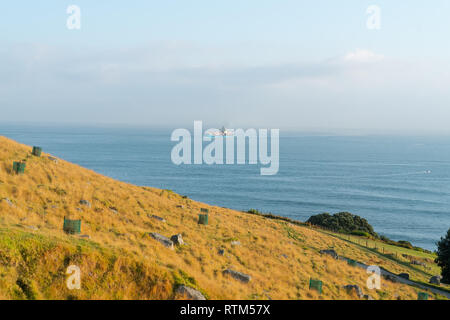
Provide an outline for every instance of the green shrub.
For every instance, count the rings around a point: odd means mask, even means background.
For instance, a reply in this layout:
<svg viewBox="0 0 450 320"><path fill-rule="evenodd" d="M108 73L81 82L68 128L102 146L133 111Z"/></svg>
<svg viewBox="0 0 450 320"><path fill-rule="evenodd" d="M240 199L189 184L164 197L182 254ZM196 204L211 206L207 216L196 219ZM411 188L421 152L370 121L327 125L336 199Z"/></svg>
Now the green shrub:
<svg viewBox="0 0 450 320"><path fill-rule="evenodd" d="M326 213L315 215L310 217L307 222L313 225L319 226L332 231L336 232L352 234L359 233L373 237L378 237L373 228L365 219L347 212L343 212L332 215Z"/></svg>
<svg viewBox="0 0 450 320"><path fill-rule="evenodd" d="M410 249L413 249L413 245L409 242L407 241L401 240L397 242L397 244L398 246Z"/></svg>
<svg viewBox="0 0 450 320"><path fill-rule="evenodd" d="M368 233L363 231L357 230L355 230L350 233L353 235L360 236L369 238L372 236Z"/></svg>
<svg viewBox="0 0 450 320"><path fill-rule="evenodd" d="M248 213L258 215L263 215L263 213L256 209L250 209L246 212Z"/></svg>

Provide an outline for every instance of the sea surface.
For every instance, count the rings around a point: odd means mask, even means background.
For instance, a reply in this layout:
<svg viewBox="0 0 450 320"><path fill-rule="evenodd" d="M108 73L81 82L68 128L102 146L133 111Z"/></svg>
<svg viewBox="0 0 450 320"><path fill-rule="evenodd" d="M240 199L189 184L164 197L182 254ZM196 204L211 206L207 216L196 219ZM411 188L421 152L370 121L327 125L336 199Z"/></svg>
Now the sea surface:
<svg viewBox="0 0 450 320"><path fill-rule="evenodd" d="M407 240L418 246L432 250L436 249L436 243L450 227L450 137L374 136L323 136L280 131L280 168L278 174L273 176L261 176L259 165L174 165L171 160L171 150L176 143L170 140L172 129L108 127L12 125L0 124L0 134L29 145L43 146L44 151L116 179L134 184L172 190L193 199L215 205L241 210L256 209L304 221L312 215L324 212L333 213L347 211L365 217L377 232L395 240Z"/></svg>

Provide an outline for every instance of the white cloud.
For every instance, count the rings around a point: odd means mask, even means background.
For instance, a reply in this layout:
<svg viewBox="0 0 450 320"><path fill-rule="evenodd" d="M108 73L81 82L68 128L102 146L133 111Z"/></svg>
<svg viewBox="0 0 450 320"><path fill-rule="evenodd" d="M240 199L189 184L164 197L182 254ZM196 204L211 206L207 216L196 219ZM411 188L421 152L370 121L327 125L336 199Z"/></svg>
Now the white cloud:
<svg viewBox="0 0 450 320"><path fill-rule="evenodd" d="M343 60L347 62L368 63L374 62L378 62L384 59L384 56L380 54L377 54L369 50L363 49L357 49L354 51L350 52L345 55Z"/></svg>
<svg viewBox="0 0 450 320"><path fill-rule="evenodd" d="M177 126L199 119L209 122L234 123L236 127L307 128L338 128L413 129L421 127L444 129L448 127L450 95L446 85L450 80L450 63L431 61L393 61L369 50L358 49L326 61L288 63L281 60L279 64L235 62L227 54L211 56L212 49L183 46L152 45L147 47L123 50L69 52L52 48L28 47L0 50L0 105L2 120L23 121L127 122Z"/></svg>

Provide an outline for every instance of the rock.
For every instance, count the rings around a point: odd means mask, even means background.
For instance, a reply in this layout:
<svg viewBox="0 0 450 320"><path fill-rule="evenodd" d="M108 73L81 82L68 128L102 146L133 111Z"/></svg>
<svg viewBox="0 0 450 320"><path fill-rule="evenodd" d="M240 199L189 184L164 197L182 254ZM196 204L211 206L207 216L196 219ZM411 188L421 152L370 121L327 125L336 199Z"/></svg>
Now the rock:
<svg viewBox="0 0 450 320"><path fill-rule="evenodd" d="M2 201L5 201L10 207L14 207L14 206L13 202L9 199L7 198L3 198Z"/></svg>
<svg viewBox="0 0 450 320"><path fill-rule="evenodd" d="M91 203L89 201L85 200L80 200L79 204L80 202L80 204L88 207L91 208Z"/></svg>
<svg viewBox="0 0 450 320"><path fill-rule="evenodd" d="M90 235L79 235L80 238L89 239L90 239Z"/></svg>
<svg viewBox="0 0 450 320"><path fill-rule="evenodd" d="M118 210L114 207L110 207L109 209L112 213L117 214L118 214Z"/></svg>
<svg viewBox="0 0 450 320"><path fill-rule="evenodd" d="M184 209L184 206L182 205L178 205L175 207L179 208Z"/></svg>
<svg viewBox="0 0 450 320"><path fill-rule="evenodd" d="M175 235L171 236L170 240L176 245L184 245L184 240L183 242L182 235L180 234Z"/></svg>
<svg viewBox="0 0 450 320"><path fill-rule="evenodd" d="M166 247L173 250L174 249L174 245L172 241L166 237L157 233L149 233L149 234L152 238L156 240L162 244Z"/></svg>
<svg viewBox="0 0 450 320"><path fill-rule="evenodd" d="M328 249L330 250L320 250L320 254L326 254L331 256L335 259L339 259L339 257L337 253L332 249Z"/></svg>
<svg viewBox="0 0 450 320"><path fill-rule="evenodd" d="M24 226L27 228L34 231L37 231L39 229L35 226Z"/></svg>
<svg viewBox="0 0 450 320"><path fill-rule="evenodd" d="M416 265L418 265L426 267L426 264L424 262L417 260L413 260L412 259L411 264Z"/></svg>
<svg viewBox="0 0 450 320"><path fill-rule="evenodd" d="M401 273L400 272L399 277L409 280L409 276L410 277L408 273Z"/></svg>
<svg viewBox="0 0 450 320"><path fill-rule="evenodd" d="M46 157L51 161L56 162L54 163L58 163L58 159L57 158L52 156L50 156Z"/></svg>
<svg viewBox="0 0 450 320"><path fill-rule="evenodd" d="M346 291L350 291L354 290L359 298L362 298L364 296L361 288L357 285L348 285L344 286L344 289L348 290Z"/></svg>
<svg viewBox="0 0 450 320"><path fill-rule="evenodd" d="M219 249L218 252L219 255L223 256L225 252L225 250L223 249Z"/></svg>
<svg viewBox="0 0 450 320"><path fill-rule="evenodd" d="M158 220L164 223L167 221L163 218L155 215L151 215L150 217L154 219Z"/></svg>
<svg viewBox="0 0 450 320"><path fill-rule="evenodd" d="M231 269L227 269L223 271L224 276L225 275L229 275L235 279L240 281L244 283L248 283L251 279L251 276Z"/></svg>
<svg viewBox="0 0 450 320"><path fill-rule="evenodd" d="M264 294L267 298L268 300L272 300L272 298L269 294L268 295L269 291L264 290Z"/></svg>
<svg viewBox="0 0 450 320"><path fill-rule="evenodd" d="M237 246L241 245L240 241L232 241L231 244L233 246Z"/></svg>
<svg viewBox="0 0 450 320"><path fill-rule="evenodd" d="M78 208L74 208L78 211L81 212L82 210L83 209L76 207Z"/></svg>
<svg viewBox="0 0 450 320"><path fill-rule="evenodd" d="M363 298L367 300L376 300L370 295L367 294L363 295Z"/></svg>
<svg viewBox="0 0 450 320"><path fill-rule="evenodd" d="M206 300L206 299L201 292L190 287L184 286L186 285L180 285L175 291L175 293L180 295L188 297L189 299L196 300Z"/></svg>
<svg viewBox="0 0 450 320"><path fill-rule="evenodd" d="M288 259L288 256L285 254L281 254L282 257L286 259Z"/></svg>
<svg viewBox="0 0 450 320"><path fill-rule="evenodd" d="M440 285L440 282L442 277L438 275L431 277L429 281L430 284L439 285Z"/></svg>

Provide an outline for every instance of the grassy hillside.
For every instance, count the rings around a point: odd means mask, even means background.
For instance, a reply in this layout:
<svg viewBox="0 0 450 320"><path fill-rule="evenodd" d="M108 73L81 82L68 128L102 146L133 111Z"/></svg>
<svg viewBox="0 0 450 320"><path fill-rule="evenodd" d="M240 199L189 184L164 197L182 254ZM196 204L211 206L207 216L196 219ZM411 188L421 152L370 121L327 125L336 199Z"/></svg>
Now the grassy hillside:
<svg viewBox="0 0 450 320"><path fill-rule="evenodd" d="M136 186L114 180L62 160L53 161L45 154L38 158L30 155L31 148L0 136L0 200L0 250L0 299L163 299L184 298L174 295L174 289L182 283L197 289L210 299L357 299L356 295L343 289L343 285L356 284L376 299L417 299L418 288L382 280L382 289L369 291L366 287L366 271L319 253L322 249L334 248L338 254L369 264L376 264L394 272L408 272L414 280L428 281L426 273L364 248L357 244L322 231L283 221L212 206L193 201L167 190ZM82 273L82 290L68 290L65 285L67 265L79 265ZM171 250L148 236L148 232L156 232L168 237L181 233L186 244ZM82 220L82 234L89 235L89 239L68 235L62 231L64 217ZM228 267L252 276L250 283L242 283L221 273ZM27 159L25 175L12 174L12 162ZM209 226L196 224L201 207L210 209ZM309 278L323 280L323 295L308 289ZM91 207L80 204L80 200L89 200ZM163 217L165 222L154 219L152 215ZM217 253L224 248L224 255ZM233 245L236 240L241 244Z"/></svg>

